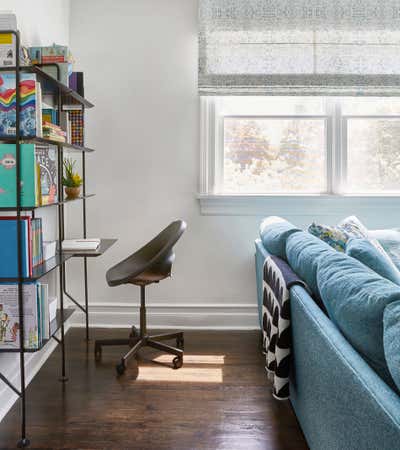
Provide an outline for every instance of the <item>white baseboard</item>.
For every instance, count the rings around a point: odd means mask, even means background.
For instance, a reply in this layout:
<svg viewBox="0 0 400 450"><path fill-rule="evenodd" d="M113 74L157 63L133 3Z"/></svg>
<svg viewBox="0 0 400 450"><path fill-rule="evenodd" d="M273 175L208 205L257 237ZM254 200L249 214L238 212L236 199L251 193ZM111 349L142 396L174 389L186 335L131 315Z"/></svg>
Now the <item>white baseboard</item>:
<svg viewBox="0 0 400 450"><path fill-rule="evenodd" d="M148 328L173 329L173 328L207 330L229 329L234 330L248 330L259 329L257 306L253 303L229 304L224 303L202 304L184 303L186 304L150 303L147 306L147 316ZM127 328L139 322L139 304L122 302L108 303L98 303L90 303L89 310L90 326L105 328ZM78 311L72 317L72 326L79 327L84 325L84 315Z"/></svg>
<svg viewBox="0 0 400 450"><path fill-rule="evenodd" d="M58 344L54 341L50 341L41 351L34 353L25 353L25 363L26 385L28 385L52 353L56 348ZM2 420L17 400L18 396L7 386L0 380L1 385L0 392L0 421ZM4 375L9 377L9 380L19 391L20 387L19 362L19 357L17 353L14 359L13 357L7 371L4 371ZM65 324L65 334L71 327L71 323L70 320ZM11 354L8 354L6 359L11 360ZM57 374L54 375L57 379Z"/></svg>

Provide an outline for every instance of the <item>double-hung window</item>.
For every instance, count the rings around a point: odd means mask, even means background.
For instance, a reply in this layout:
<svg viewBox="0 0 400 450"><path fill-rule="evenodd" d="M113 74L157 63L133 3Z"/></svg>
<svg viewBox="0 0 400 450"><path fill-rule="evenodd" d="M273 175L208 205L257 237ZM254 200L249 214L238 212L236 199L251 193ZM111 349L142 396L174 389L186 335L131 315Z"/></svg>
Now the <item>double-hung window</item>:
<svg viewBox="0 0 400 450"><path fill-rule="evenodd" d="M356 194L400 194L400 98L355 97L245 96L210 96L201 98L202 118L203 161L202 192L210 194L255 194L264 195L285 194L289 195L326 194L337 195Z"/></svg>

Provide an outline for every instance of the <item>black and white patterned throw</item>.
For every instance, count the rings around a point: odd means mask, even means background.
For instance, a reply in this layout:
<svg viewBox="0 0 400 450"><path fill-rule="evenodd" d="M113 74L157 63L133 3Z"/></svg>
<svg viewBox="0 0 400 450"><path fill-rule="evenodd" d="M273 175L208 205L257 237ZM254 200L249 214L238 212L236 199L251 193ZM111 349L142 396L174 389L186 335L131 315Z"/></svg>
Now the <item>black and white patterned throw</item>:
<svg viewBox="0 0 400 450"><path fill-rule="evenodd" d="M295 274L287 263L278 257L274 256L268 256L264 262L263 273L263 350L266 356L266 370L270 379L273 381L273 396L279 400L284 400L288 399L290 394L289 387L289 381L291 350L290 294L290 288L294 285L302 285L307 291L309 287Z"/></svg>

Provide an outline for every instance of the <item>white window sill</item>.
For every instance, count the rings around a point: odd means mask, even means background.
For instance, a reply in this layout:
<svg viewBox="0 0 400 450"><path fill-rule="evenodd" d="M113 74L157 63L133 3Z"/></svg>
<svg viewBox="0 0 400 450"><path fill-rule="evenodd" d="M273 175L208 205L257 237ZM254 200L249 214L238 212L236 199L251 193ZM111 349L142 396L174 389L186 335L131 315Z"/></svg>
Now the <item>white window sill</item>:
<svg viewBox="0 0 400 450"><path fill-rule="evenodd" d="M370 213L374 211L379 214L400 208L400 194L386 194L382 195L374 194L339 195L319 194L284 195L280 194L272 195L254 195L198 194L198 198L202 215L225 215L258 216L262 217L271 215L286 216L335 216L339 214L354 214Z"/></svg>

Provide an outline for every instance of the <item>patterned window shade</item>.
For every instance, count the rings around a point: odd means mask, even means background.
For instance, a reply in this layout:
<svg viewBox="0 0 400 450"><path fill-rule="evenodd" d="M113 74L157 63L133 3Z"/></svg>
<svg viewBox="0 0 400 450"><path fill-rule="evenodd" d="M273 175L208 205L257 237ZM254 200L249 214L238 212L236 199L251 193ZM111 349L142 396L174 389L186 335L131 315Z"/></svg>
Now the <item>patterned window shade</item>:
<svg viewBox="0 0 400 450"><path fill-rule="evenodd" d="M400 95L400 0L200 0L199 21L199 93L203 95Z"/></svg>

